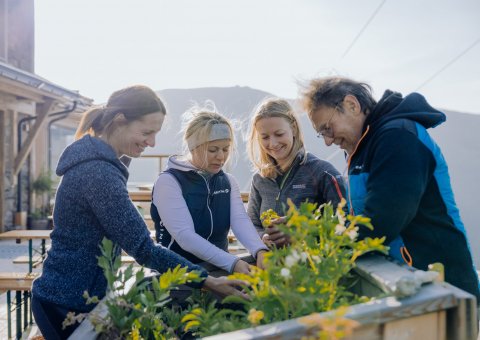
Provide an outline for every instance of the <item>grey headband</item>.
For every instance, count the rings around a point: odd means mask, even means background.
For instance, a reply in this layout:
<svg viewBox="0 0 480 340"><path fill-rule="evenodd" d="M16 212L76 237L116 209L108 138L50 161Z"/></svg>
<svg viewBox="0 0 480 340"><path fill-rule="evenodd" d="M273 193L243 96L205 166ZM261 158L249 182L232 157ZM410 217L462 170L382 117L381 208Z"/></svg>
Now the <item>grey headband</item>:
<svg viewBox="0 0 480 340"><path fill-rule="evenodd" d="M209 137L205 140L201 140L197 132L193 133L187 140L188 147L190 151L194 150L198 146L207 142L223 139L232 139L229 126L223 123L220 123L212 125Z"/></svg>

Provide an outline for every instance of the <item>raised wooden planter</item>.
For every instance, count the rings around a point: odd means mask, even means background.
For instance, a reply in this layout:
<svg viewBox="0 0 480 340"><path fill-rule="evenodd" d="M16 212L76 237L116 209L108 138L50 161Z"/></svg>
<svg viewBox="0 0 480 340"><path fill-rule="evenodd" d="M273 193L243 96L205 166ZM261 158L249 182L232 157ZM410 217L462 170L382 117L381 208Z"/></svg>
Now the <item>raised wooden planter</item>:
<svg viewBox="0 0 480 340"><path fill-rule="evenodd" d="M354 289L359 293L373 297L386 296L370 302L351 306L345 316L360 323L354 330L351 339L419 339L423 340L438 339L477 339L477 307L475 297L449 284L442 282L431 282L422 284L425 278L424 272L391 262L381 256L368 256L358 260L355 272L359 279ZM304 336L315 335L318 331L319 319L330 316L334 312L324 312L290 320L213 336L205 339L298 339ZM97 337L90 322L84 321L69 339L93 339ZM107 311L101 302L93 312L105 315ZM221 275L222 271L210 265L209 270L214 276Z"/></svg>

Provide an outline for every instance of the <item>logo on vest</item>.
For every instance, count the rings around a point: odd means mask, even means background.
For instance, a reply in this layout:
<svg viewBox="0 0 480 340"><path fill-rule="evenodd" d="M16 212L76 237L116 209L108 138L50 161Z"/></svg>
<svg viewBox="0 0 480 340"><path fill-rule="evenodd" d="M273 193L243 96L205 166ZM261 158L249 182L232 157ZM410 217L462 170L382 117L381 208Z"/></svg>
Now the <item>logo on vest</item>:
<svg viewBox="0 0 480 340"><path fill-rule="evenodd" d="M294 189L306 189L306 184L295 184L291 187Z"/></svg>
<svg viewBox="0 0 480 340"><path fill-rule="evenodd" d="M224 189L222 190L218 190L213 192L213 195L222 194L228 194L230 190L228 189Z"/></svg>

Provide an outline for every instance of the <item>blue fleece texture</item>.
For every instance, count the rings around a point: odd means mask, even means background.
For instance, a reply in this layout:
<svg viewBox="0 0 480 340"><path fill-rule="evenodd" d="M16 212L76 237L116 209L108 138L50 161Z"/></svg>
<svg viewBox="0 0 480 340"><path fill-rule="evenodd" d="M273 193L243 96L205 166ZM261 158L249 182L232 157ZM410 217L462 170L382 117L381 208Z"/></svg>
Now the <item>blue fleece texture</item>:
<svg viewBox="0 0 480 340"><path fill-rule="evenodd" d="M126 185L128 177L128 170L119 160L111 146L99 139L87 135L66 148L59 161L56 174L63 177L57 191L53 216L54 228L51 235L52 245L45 260L42 275L33 282L33 293L36 298L78 311L89 312L94 305L86 305L82 296L85 290L92 296L104 297L107 283L101 268L97 265L97 257L101 254L99 247L104 236L111 240L122 248L140 264L158 271L162 273L179 265L186 266L191 270L200 270L203 276L207 275L204 270L165 248L154 243L142 218L129 197Z"/></svg>

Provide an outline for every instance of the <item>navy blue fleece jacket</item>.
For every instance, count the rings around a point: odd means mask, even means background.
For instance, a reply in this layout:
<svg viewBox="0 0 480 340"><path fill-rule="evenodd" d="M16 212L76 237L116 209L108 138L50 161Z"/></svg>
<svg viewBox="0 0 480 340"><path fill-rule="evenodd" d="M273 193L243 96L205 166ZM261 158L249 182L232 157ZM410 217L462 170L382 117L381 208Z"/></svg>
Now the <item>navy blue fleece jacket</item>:
<svg viewBox="0 0 480 340"><path fill-rule="evenodd" d="M474 267L466 231L456 205L446 162L439 147L426 130L445 122L446 116L430 106L421 94L413 93L404 98L401 94L387 90L371 114L366 117L363 137L349 160L349 204L354 214L361 214L370 217L374 231L362 227L359 232L361 237L386 237L386 242L390 247L390 254L401 261L404 259L416 268L427 270L429 264L440 262L444 264L446 281L474 295L480 300L480 294L478 278Z"/></svg>
<svg viewBox="0 0 480 340"><path fill-rule="evenodd" d="M33 293L36 298L78 311L89 312L94 306L85 304L85 300L82 296L85 290L92 296L104 297L106 291L106 282L102 270L97 264L97 258L100 254L100 241L105 237L116 243L140 264L162 272L179 264L202 272L202 277L207 275L202 268L193 264L169 250L153 243L146 225L130 199L126 186L129 171L119 160L111 146L99 139L87 135L66 148L61 157L56 171L58 176L63 176L57 191L53 216L54 228L51 235L52 245L44 264L42 275L33 282Z"/></svg>

